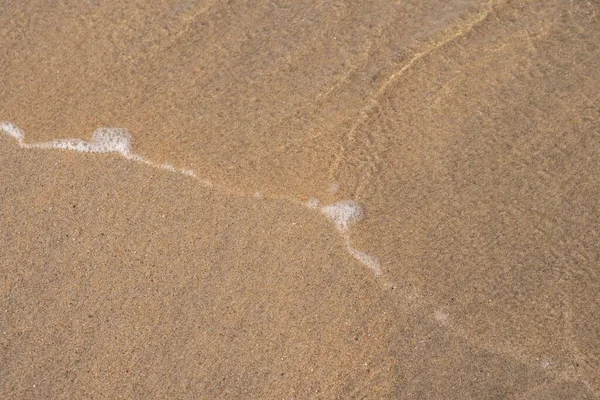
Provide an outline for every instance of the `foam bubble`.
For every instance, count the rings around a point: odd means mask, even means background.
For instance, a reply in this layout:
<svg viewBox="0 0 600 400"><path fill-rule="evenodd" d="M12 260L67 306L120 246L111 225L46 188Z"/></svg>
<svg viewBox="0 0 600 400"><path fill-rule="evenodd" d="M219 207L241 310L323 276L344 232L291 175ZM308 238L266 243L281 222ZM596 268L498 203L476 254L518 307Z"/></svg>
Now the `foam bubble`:
<svg viewBox="0 0 600 400"><path fill-rule="evenodd" d="M348 252L356 259L364 265L370 268L375 275L381 275L381 267L378 259L365 253L348 246Z"/></svg>
<svg viewBox="0 0 600 400"><path fill-rule="evenodd" d="M313 198L304 204L310 208L317 209L331 221L339 230L344 240L348 253L361 263L371 269L374 275L381 275L381 267L378 259L354 248L351 246L349 229L351 224L364 218L364 211L361 205L352 200L347 200L341 201L325 206L321 206L319 200Z"/></svg>
<svg viewBox="0 0 600 400"><path fill-rule="evenodd" d="M178 171L180 171L180 173L191 177L196 178L196 175L194 171L189 169L182 168Z"/></svg>
<svg viewBox="0 0 600 400"><path fill-rule="evenodd" d="M132 138L130 134L126 129L120 128L99 128L94 133L92 137L92 144L94 144L96 152L116 152L127 156L131 154L132 150Z"/></svg>
<svg viewBox="0 0 600 400"><path fill-rule="evenodd" d="M165 163L160 165L160 168L162 168L172 172L176 172L176 168L171 164L169 163Z"/></svg>
<svg viewBox="0 0 600 400"><path fill-rule="evenodd" d="M318 199L314 198L310 198L305 204L308 208L315 209L319 208L321 203L320 202Z"/></svg>
<svg viewBox="0 0 600 400"><path fill-rule="evenodd" d="M351 224L362 219L364 215L362 207L356 202L352 200L346 200L338 202L325 206L321 207L321 211L328 219L332 221L341 232L346 232Z"/></svg>
<svg viewBox="0 0 600 400"><path fill-rule="evenodd" d="M132 155L131 136L127 130L122 128L99 128L93 133L91 141L87 141L79 139L56 139L49 142L30 144L24 144L23 147L30 148L53 149L62 149L76 151L86 153L118 153L128 158Z"/></svg>
<svg viewBox="0 0 600 400"><path fill-rule="evenodd" d="M9 122L0 122L0 131L4 131L8 135L13 137L19 141L22 141L24 138L24 133L17 127L13 124Z"/></svg>

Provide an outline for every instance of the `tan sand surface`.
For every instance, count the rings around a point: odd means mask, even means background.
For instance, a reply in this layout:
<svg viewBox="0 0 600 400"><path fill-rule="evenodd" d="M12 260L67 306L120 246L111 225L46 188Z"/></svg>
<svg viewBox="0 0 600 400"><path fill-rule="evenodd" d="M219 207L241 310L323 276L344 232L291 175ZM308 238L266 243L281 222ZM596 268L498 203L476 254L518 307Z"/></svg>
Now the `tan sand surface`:
<svg viewBox="0 0 600 400"><path fill-rule="evenodd" d="M0 200L0 398L25 398L448 399L600 399L600 4L594 1L522 0L241 2L197 1L0 1ZM131 142L118 153L90 154L57 148L90 143L55 141L67 138L89 141L97 127L120 128Z"/></svg>

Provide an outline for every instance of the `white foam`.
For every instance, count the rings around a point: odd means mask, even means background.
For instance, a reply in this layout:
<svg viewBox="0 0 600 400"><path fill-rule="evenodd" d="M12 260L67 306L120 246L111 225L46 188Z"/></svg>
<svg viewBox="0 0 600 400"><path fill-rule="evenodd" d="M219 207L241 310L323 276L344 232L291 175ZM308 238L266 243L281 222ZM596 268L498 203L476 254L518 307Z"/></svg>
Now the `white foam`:
<svg viewBox="0 0 600 400"><path fill-rule="evenodd" d="M340 187L338 183L336 182L334 182L329 185L328 190L329 193L334 194L338 192Z"/></svg>
<svg viewBox="0 0 600 400"><path fill-rule="evenodd" d="M130 155L132 152L132 138L130 134L126 129L120 128L99 128L94 133L92 137L92 144L96 145L92 151L99 152L114 152L122 154L126 156Z"/></svg>
<svg viewBox="0 0 600 400"><path fill-rule="evenodd" d="M172 172L176 172L176 169L172 164L168 163L163 163L165 164L161 164L160 167L167 170Z"/></svg>
<svg viewBox="0 0 600 400"><path fill-rule="evenodd" d="M362 207L356 202L352 200L345 200L321 207L321 211L328 219L332 221L341 232L347 232L351 224L362 219L364 215Z"/></svg>
<svg viewBox="0 0 600 400"><path fill-rule="evenodd" d="M58 139L47 142L37 143L24 143L25 135L18 127L9 122L0 122L0 130L17 140L20 147L25 148L50 149L61 149L89 153L117 153L129 160L139 162L157 168L189 176L205 187L214 187L213 183L207 180L199 178L193 170L187 169L178 169L168 163L159 164L134 153L132 147L132 135L124 128L99 128L94 132L90 141L78 139ZM344 241L347 251L357 260L371 269L375 275L381 275L380 262L375 258L352 247L350 243L349 227L355 222L361 220L364 216L363 208L356 202L352 200L346 200L323 206L317 198L312 198L302 204L309 208L318 210L337 227ZM256 192L254 197L263 198L263 193ZM337 184L333 184L330 191L337 191Z"/></svg>
<svg viewBox="0 0 600 400"><path fill-rule="evenodd" d="M196 175L194 171L189 169L182 168L178 171L183 174L194 178L196 177Z"/></svg>
<svg viewBox="0 0 600 400"><path fill-rule="evenodd" d="M336 227L344 240L348 253L361 263L366 266L376 275L381 275L381 266L378 259L352 247L350 239L350 228L352 224L364 218L364 211L362 206L354 200L345 200L324 206L321 206L321 202L315 198L310 198L304 205L309 208L313 209L317 209L331 221Z"/></svg>
<svg viewBox="0 0 600 400"><path fill-rule="evenodd" d="M0 122L0 131L3 131L10 136L16 139L20 142L24 139L24 133L17 127L13 124L9 122Z"/></svg>
<svg viewBox="0 0 600 400"><path fill-rule="evenodd" d="M87 141L78 139L58 139L48 142L29 144L25 144L24 147L32 148L53 149L62 149L88 153L118 153L126 157L130 157L132 153L131 136L127 130L122 128L99 128L93 133L91 141Z"/></svg>
<svg viewBox="0 0 600 400"><path fill-rule="evenodd" d="M348 252L356 259L364 265L370 268L375 275L381 275L381 267L379 262L377 258L355 249L348 245Z"/></svg>
<svg viewBox="0 0 600 400"><path fill-rule="evenodd" d="M311 198L304 204L309 208L313 209L317 209L319 208L321 204L319 200L315 198Z"/></svg>

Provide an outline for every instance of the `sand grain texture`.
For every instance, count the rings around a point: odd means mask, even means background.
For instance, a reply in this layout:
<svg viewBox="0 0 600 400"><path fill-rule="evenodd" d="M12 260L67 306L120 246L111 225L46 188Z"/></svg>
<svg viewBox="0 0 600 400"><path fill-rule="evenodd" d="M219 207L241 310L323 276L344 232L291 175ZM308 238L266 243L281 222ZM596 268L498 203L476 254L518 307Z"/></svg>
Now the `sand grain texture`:
<svg viewBox="0 0 600 400"><path fill-rule="evenodd" d="M0 398L188 398L591 399L600 397L600 132L600 6L590 1L495 1L237 2L183 1L148 2L0 2L0 121L4 121L0 142ZM119 153L91 154L59 149L67 138L84 150L93 132L132 136ZM342 220L331 205L345 206L351 219ZM20 139L7 127L19 127L26 136Z"/></svg>

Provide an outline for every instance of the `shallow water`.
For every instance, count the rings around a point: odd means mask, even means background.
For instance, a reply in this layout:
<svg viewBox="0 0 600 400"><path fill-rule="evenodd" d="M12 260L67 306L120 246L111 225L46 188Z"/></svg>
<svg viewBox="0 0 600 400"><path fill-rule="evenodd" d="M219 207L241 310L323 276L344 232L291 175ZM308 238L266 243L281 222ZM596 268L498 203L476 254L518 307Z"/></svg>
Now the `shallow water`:
<svg viewBox="0 0 600 400"><path fill-rule="evenodd" d="M9 4L0 12L0 43L8 56L0 61L0 131L0 186L2 294L0 392L21 398L73 397L386 398L593 398L599 395L598 289L600 140L597 132L600 72L595 61L600 53L599 9L593 4L552 1L519 3L497 1L314 3L204 3L191 1L155 4L77 2Z"/></svg>

